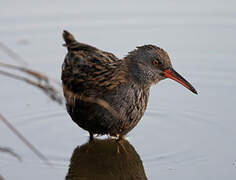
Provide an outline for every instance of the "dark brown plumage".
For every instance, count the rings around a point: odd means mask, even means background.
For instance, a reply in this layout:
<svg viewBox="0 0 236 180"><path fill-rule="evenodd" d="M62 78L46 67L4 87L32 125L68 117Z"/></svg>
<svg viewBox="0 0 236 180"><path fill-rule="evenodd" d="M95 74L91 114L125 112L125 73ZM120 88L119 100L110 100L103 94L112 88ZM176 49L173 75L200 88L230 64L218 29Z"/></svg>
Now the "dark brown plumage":
<svg viewBox="0 0 236 180"><path fill-rule="evenodd" d="M94 134L108 134L112 136L122 137L134 128L143 115L147 105L150 86L168 77L180 83L195 93L197 93L190 83L189 83L175 71L172 67L168 54L162 49L153 45L147 45L139 47L123 59L119 59L111 53L103 51L89 45L77 42L69 32L64 31L63 36L68 52L62 66L62 80L67 109L73 121L90 133L91 139Z"/></svg>

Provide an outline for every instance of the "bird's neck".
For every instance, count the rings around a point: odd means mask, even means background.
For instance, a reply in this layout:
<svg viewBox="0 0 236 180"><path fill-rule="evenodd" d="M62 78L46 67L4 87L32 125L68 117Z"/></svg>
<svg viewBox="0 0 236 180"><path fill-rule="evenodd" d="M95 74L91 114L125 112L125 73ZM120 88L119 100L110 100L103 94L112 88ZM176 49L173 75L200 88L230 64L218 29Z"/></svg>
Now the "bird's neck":
<svg viewBox="0 0 236 180"><path fill-rule="evenodd" d="M152 84L152 83L148 77L149 77L148 72L144 71L143 70L138 64L129 59L124 59L125 62L127 66L128 70L128 75L130 80L137 85L142 88L149 89Z"/></svg>

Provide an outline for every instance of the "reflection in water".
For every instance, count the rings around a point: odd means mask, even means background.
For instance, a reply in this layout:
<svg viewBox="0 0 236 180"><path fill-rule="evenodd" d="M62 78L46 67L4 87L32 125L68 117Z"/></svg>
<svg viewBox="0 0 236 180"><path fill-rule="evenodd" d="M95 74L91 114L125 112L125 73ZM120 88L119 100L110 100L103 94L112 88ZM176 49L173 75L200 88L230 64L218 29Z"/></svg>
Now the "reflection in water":
<svg viewBox="0 0 236 180"><path fill-rule="evenodd" d="M106 180L121 179L140 180L147 179L141 160L134 148L127 140L123 140L118 143L116 140L112 139L98 140L97 139L93 141L77 147L74 151L72 155L69 169L66 178L67 180L86 179Z"/></svg>

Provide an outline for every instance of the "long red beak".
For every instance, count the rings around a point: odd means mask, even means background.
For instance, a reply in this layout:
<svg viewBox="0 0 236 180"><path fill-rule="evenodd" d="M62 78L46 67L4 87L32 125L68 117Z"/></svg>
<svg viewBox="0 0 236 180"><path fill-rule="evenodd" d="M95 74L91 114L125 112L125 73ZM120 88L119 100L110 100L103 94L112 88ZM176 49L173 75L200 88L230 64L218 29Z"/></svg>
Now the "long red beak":
<svg viewBox="0 0 236 180"><path fill-rule="evenodd" d="M191 91L196 94L198 94L194 87L186 80L172 68L170 68L164 71L164 77L172 79L183 85L185 87Z"/></svg>

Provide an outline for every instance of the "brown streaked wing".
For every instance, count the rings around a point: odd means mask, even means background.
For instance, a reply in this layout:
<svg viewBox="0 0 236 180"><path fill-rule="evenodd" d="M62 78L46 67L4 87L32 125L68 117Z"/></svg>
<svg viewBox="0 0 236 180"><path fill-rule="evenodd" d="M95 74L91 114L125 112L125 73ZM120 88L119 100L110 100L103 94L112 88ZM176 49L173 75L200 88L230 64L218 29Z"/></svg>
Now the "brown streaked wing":
<svg viewBox="0 0 236 180"><path fill-rule="evenodd" d="M123 65L122 61L117 58L112 54L98 50L88 52L87 50L80 50L75 51L71 50L67 55L64 62L62 72L62 78L63 84L66 88L74 93L78 94L91 95L97 95L93 92L100 92L103 94L110 91L114 88L121 84L127 82L125 77L127 73L126 70L121 71L119 67Z"/></svg>

